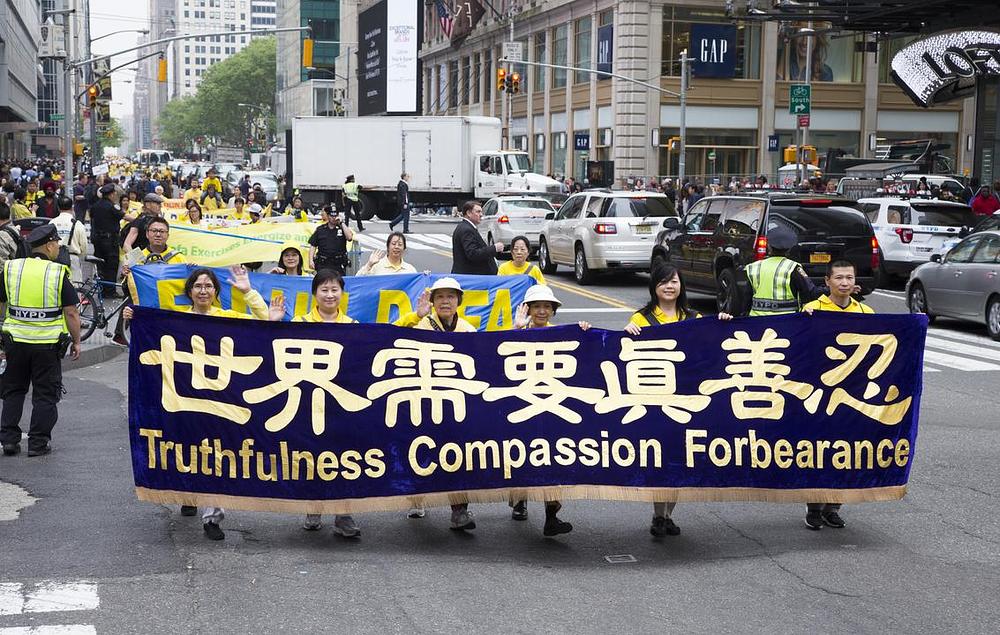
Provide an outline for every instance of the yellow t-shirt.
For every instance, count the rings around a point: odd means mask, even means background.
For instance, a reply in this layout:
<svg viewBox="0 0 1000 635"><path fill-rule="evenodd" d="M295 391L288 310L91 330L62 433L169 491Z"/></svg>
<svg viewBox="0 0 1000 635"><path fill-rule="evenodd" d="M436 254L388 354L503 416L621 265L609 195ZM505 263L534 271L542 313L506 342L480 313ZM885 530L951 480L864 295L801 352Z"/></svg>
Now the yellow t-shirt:
<svg viewBox="0 0 1000 635"><path fill-rule="evenodd" d="M210 185L214 185L217 193L221 195L222 193L222 187L221 180L217 177L208 177L203 180L201 185L203 191L207 191L209 186Z"/></svg>
<svg viewBox="0 0 1000 635"><path fill-rule="evenodd" d="M818 299L808 303L803 306L803 310L809 309L813 310L855 313L874 314L874 310L870 307L852 298L846 308L843 308L838 305L826 295L821 295Z"/></svg>
<svg viewBox="0 0 1000 635"><path fill-rule="evenodd" d="M194 199L200 203L200 198L203 191L199 188L190 188L184 192L183 199L185 202L190 199Z"/></svg>
<svg viewBox="0 0 1000 635"><path fill-rule="evenodd" d="M505 261L498 269L498 275L515 275L526 274L533 278L538 284L546 284L544 277L539 267L535 264L526 261L522 267L518 268L513 261Z"/></svg>
<svg viewBox="0 0 1000 635"><path fill-rule="evenodd" d="M251 216L245 207L244 207L241 214L235 211L229 214L228 219L232 221L240 221L251 222L252 219ZM206 199L206 208L209 201L214 201L214 199Z"/></svg>
<svg viewBox="0 0 1000 635"><path fill-rule="evenodd" d="M680 321L676 312L668 317L658 306L653 309L653 316L657 321L658 325L674 323ZM634 324L640 327L647 327L652 325L650 323L641 312L636 312L631 316L630 323ZM701 313L693 312L694 318L702 318Z"/></svg>
<svg viewBox="0 0 1000 635"><path fill-rule="evenodd" d="M14 219L18 219L29 218L33 216L32 212L28 208L27 206L21 203L14 203L11 207L11 214Z"/></svg>
<svg viewBox="0 0 1000 635"><path fill-rule="evenodd" d="M257 290L252 290L244 296L247 306L251 309L252 315L213 305L209 310L207 315L215 317L223 317L241 319L252 319L269 320L269 307ZM179 311L188 312L192 312L192 306L177 307Z"/></svg>
<svg viewBox="0 0 1000 635"><path fill-rule="evenodd" d="M413 328L424 330L431 330L447 332L440 320L433 311L415 324ZM477 329L470 323L459 317L457 321L456 327L453 332L476 332Z"/></svg>
<svg viewBox="0 0 1000 635"><path fill-rule="evenodd" d="M296 316L292 319L293 322L322 323L326 322L320 314L317 308L314 306L309 313ZM351 318L343 312L339 312L337 318L331 322L326 323L357 323L357 320Z"/></svg>

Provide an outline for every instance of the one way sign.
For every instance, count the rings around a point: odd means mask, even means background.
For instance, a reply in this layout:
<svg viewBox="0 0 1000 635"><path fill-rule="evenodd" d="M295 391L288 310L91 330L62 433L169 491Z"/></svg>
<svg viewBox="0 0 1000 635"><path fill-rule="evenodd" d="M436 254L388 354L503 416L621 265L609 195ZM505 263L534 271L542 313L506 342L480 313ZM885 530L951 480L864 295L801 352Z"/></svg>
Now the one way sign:
<svg viewBox="0 0 1000 635"><path fill-rule="evenodd" d="M792 84L790 88L789 113L795 115L806 115L810 114L811 102L811 86L808 84Z"/></svg>

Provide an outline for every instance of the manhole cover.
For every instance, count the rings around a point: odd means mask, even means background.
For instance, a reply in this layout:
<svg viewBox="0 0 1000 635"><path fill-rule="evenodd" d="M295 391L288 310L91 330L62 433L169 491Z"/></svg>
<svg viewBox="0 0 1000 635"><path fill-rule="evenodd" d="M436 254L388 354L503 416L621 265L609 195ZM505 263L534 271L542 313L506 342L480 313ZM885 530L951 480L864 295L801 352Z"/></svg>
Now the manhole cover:
<svg viewBox="0 0 1000 635"><path fill-rule="evenodd" d="M638 561L633 555L629 554L618 554L616 555L607 555L603 557L607 562L612 564L635 563Z"/></svg>

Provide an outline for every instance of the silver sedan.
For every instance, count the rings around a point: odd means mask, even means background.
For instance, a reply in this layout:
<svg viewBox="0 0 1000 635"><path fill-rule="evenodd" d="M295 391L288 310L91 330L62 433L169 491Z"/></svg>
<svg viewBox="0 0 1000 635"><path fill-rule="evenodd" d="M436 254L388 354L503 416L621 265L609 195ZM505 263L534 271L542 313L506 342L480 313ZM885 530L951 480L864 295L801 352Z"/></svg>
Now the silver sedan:
<svg viewBox="0 0 1000 635"><path fill-rule="evenodd" d="M489 200L483 207L483 217L478 229L488 244L504 242L505 252L509 252L511 240L521 234L528 239L531 253L537 252L539 232L545 221L546 215L555 211L551 204L543 198L531 196L501 196Z"/></svg>
<svg viewBox="0 0 1000 635"><path fill-rule="evenodd" d="M1000 340L1000 231L983 231L969 236L956 245L943 256L933 255L931 261L920 266L912 272L906 290L909 309L915 313L926 313L931 320L939 316L985 324L989 335L996 340Z"/></svg>

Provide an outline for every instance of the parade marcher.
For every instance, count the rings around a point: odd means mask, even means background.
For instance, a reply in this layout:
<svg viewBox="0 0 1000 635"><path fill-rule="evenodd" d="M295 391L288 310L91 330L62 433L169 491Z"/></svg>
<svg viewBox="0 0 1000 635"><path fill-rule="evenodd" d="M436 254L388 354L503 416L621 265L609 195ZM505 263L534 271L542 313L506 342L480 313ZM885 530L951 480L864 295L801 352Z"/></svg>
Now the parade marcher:
<svg viewBox="0 0 1000 635"><path fill-rule="evenodd" d="M403 234L409 233L409 224L411 207L408 182L410 176L404 172L400 176L400 180L397 186L397 208L399 213L389 224L390 231L394 230L396 224L403 223Z"/></svg>
<svg viewBox="0 0 1000 635"><path fill-rule="evenodd" d="M539 267L535 264L528 261L530 250L530 243L526 236L516 236L511 242L511 260L500 265L498 269L498 275L518 275L523 274L528 275L534 279L537 283L542 285L546 284L544 277Z"/></svg>
<svg viewBox="0 0 1000 635"><path fill-rule="evenodd" d="M35 216L45 218L54 219L59 214L56 196L54 190L45 190L43 197L36 199L37 208L35 211Z"/></svg>
<svg viewBox="0 0 1000 635"><path fill-rule="evenodd" d="M801 306L819 296L823 291L815 286L798 263L786 257L797 241L794 232L778 226L768 232L768 257L751 263L744 268L753 293L748 306L744 303L744 313L749 307L749 316L765 316L787 314L799 311Z"/></svg>
<svg viewBox="0 0 1000 635"><path fill-rule="evenodd" d="M315 275L312 282L313 307L307 314L295 316L292 322L326 323L353 324L358 322L340 311L340 303L344 288L344 281L340 273L329 269L321 269ZM334 533L349 538L359 537L361 532L351 515L337 514L334 521ZM311 531L321 529L321 514L308 514L302 528Z"/></svg>
<svg viewBox="0 0 1000 635"><path fill-rule="evenodd" d="M117 291L117 280L119 265L119 226L122 219L131 220L135 217L127 214L116 206L119 195L116 188L112 183L101 188L101 197L90 210L91 220L91 241L94 247L94 255L104 261L98 265L99 277L107 287L104 294L106 298L120 297Z"/></svg>
<svg viewBox="0 0 1000 635"><path fill-rule="evenodd" d="M284 301L282 296L274 297L269 306L258 292L251 287L248 272L240 264L230 268L231 277L228 282L236 289L242 292L247 306L251 311L252 315L222 308L216 304L221 286L217 277L211 269L199 268L192 272L185 281L184 293L191 302L191 306L179 306L175 310L208 316L278 321L284 317ZM223 540L226 536L220 526L226 511L220 507L206 507L202 514L203 529L207 537L212 540ZM192 506L182 506L181 515L194 516L197 510ZM125 307L122 314L126 320L133 320L135 315L131 307Z"/></svg>
<svg viewBox="0 0 1000 635"><path fill-rule="evenodd" d="M284 214L294 217L296 222L308 222L309 220L308 216L303 204L302 198L296 195L292 199L290 204L286 209Z"/></svg>
<svg viewBox="0 0 1000 635"><path fill-rule="evenodd" d="M126 228L126 234L122 244L123 252L128 253L133 248L146 249L149 245L147 236L146 227L152 219L160 217L163 198L154 193L144 195L143 201L142 214Z"/></svg>
<svg viewBox="0 0 1000 635"><path fill-rule="evenodd" d="M210 168L207 173L206 177L201 184L202 191L199 202L207 209L222 209L224 205L222 197L222 184L214 168Z"/></svg>
<svg viewBox="0 0 1000 635"><path fill-rule="evenodd" d="M186 224L198 227L203 227L203 212L201 207L197 201L193 199L188 199L185 204L186 209L186 213L181 220Z"/></svg>
<svg viewBox="0 0 1000 635"><path fill-rule="evenodd" d="M356 183L354 175L348 175L343 186L342 197L342 206L344 210L344 218L346 225L350 224L352 212L357 220L358 231L364 231L361 215L361 206L359 192L361 187Z"/></svg>
<svg viewBox="0 0 1000 635"><path fill-rule="evenodd" d="M41 456L50 453L51 433L58 419L58 404L62 389L61 361L68 347L71 359L76 360L80 354L80 320L77 306L79 299L70 279L68 267L54 262L59 253L58 231L54 225L47 224L33 230L27 239L33 253L31 257L9 260L5 263L0 281L0 302L5 317L0 338L7 363L0 392L4 401L0 419L0 441L4 455L12 456L19 453L22 434L20 424L25 396L30 385L32 391L32 411L28 436L28 457Z"/></svg>
<svg viewBox="0 0 1000 635"><path fill-rule="evenodd" d="M228 219L230 221L244 223L249 223L251 220L250 215L245 206L245 201L242 197L238 196L233 199L233 212L229 214Z"/></svg>
<svg viewBox="0 0 1000 635"><path fill-rule="evenodd" d="M402 273L417 273L416 267L402 260L406 250L406 239L402 232L393 232L386 239L386 251L377 250L371 253L369 260L356 274L360 276L369 275L382 275Z"/></svg>
<svg viewBox="0 0 1000 635"><path fill-rule="evenodd" d="M804 305L802 310L811 315L816 311L827 311L863 314L873 314L875 310L851 297L856 290L856 277L855 266L849 261L839 260L831 263L828 267L825 282L830 292ZM824 525L835 528L842 528L847 525L839 514L841 503L808 503L805 524L810 530L821 530Z"/></svg>
<svg viewBox="0 0 1000 635"><path fill-rule="evenodd" d="M303 251L301 247L296 244L286 243L281 252L278 260L278 264L270 270L270 274L302 276L303 274L304 262Z"/></svg>
<svg viewBox="0 0 1000 635"><path fill-rule="evenodd" d="M495 257L504 250L504 245L501 241L489 246L479 233L478 226L482 218L482 208L476 201L467 201L462 208L462 219L452 233L453 253L453 264L451 273L464 274L496 275L498 271Z"/></svg>
<svg viewBox="0 0 1000 635"><path fill-rule="evenodd" d="M420 298L417 311L401 318L394 323L399 326L411 326L417 329L440 332L475 333L477 329L458 315L458 307L462 304L463 295L462 286L452 277L442 277L435 281L430 288ZM468 503L451 505L451 529L458 531L475 529L476 526L472 512L468 510ZM415 505L408 511L408 517L416 519L425 517L425 508L421 505Z"/></svg>
<svg viewBox="0 0 1000 635"><path fill-rule="evenodd" d="M45 195L39 191L39 184L37 180L33 178L28 181L26 192L25 201L26 206L31 209L33 205L36 205L38 199Z"/></svg>
<svg viewBox="0 0 1000 635"><path fill-rule="evenodd" d="M322 209L324 223L316 228L308 240L310 247L310 253L309 257L310 269L317 271L321 269L332 269L344 274L349 264L347 249L347 242L354 240L354 233L346 223L342 221L337 210L328 205Z"/></svg>
<svg viewBox="0 0 1000 635"><path fill-rule="evenodd" d="M653 268L650 274L649 290L650 300L643 308L633 314L624 331L631 335L639 336L642 328L659 325L674 323L685 320L702 318L701 314L689 307L685 285L678 268L671 262ZM654 537L675 536L680 534L680 529L672 520L672 513L676 505L675 501L655 502L650 532ZM728 321L732 316L726 313L720 313L717 318Z"/></svg>
<svg viewBox="0 0 1000 635"><path fill-rule="evenodd" d="M83 222L79 220L74 211L74 204L68 197L60 197L58 203L60 214L50 222L57 227L61 246L66 247L70 259L70 263L62 262L70 267L72 279L78 281L82 280L82 260L87 254L87 241L86 232Z"/></svg>
<svg viewBox="0 0 1000 635"><path fill-rule="evenodd" d="M22 241L18 228L11 223L11 209L4 203L0 201L0 271L2 271L5 261L16 258L19 245Z"/></svg>
<svg viewBox="0 0 1000 635"><path fill-rule="evenodd" d="M13 199L13 203L11 206L11 215L14 220L33 217L33 214L26 204L26 199L27 193L25 189L19 187L14 190Z"/></svg>
<svg viewBox="0 0 1000 635"><path fill-rule="evenodd" d="M184 200L195 199L201 206L202 194L202 190L200 182L197 177L192 176L190 180L189 188L184 192L183 197Z"/></svg>
<svg viewBox="0 0 1000 635"><path fill-rule="evenodd" d="M518 309L514 322L514 327L518 329L545 328L552 326L549 320L554 316L561 305L550 288L542 283L529 288L525 294L524 301ZM571 532L573 528L572 524L556 517L562 507L560 501L545 501L545 508L546 519L543 528L543 536L553 536ZM520 500L511 504L512 508L511 516L513 520L522 521L527 520L528 516L527 500ZM591 325L582 321L577 324L581 329L588 330Z"/></svg>

